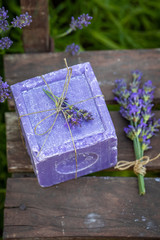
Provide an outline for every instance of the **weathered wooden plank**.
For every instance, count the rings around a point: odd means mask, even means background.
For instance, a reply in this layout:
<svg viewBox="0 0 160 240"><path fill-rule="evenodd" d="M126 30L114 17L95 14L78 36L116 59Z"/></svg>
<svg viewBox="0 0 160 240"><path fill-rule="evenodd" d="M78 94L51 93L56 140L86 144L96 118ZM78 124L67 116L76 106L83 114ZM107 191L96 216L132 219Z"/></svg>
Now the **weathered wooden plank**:
<svg viewBox="0 0 160 240"><path fill-rule="evenodd" d="M160 102L160 51L155 49L153 50L132 50L110 51L95 51L83 52L78 55L73 57L66 53L53 53L31 54L19 54L5 55L4 59L5 75L7 81L10 85L23 80L39 75L64 68L64 57L66 57L68 62L69 66L84 62L90 62L92 66L100 85L102 91L104 95L107 102L112 102L114 97L112 90L114 87L114 83L117 78L124 78L130 80L130 72L133 70L138 69L143 72L144 76L144 80L152 80L154 85L156 86L155 93L155 99ZM13 107L13 101L11 105Z"/></svg>
<svg viewBox="0 0 160 240"><path fill-rule="evenodd" d="M8 171L11 172L32 172L32 165L31 165L29 157L25 148L22 142L19 129L18 127L18 123L16 113L12 112L10 113L6 113L6 120L7 142L7 149ZM115 127L118 139L118 160L126 160L133 161L134 159L134 155L132 141L129 140L125 135L123 129L127 124L127 121L122 118L118 112L111 112L111 116ZM160 152L159 149L160 135L159 135L152 137L151 144L153 148L146 152L146 154L150 157L154 157ZM160 170L160 161L159 159L157 160L152 162L147 165L147 170L152 171L156 171ZM160 111L156 111L156 117L160 119Z"/></svg>
<svg viewBox="0 0 160 240"><path fill-rule="evenodd" d="M159 239L160 235L160 203L159 199L160 193L160 178L151 178L145 179L147 194L143 197L138 195L137 178L108 178L84 177L76 180L72 180L49 188L41 188L38 184L35 178L8 179L7 190L4 214L4 239L39 239L43 238L47 239L77 239L76 237L87 239Z"/></svg>
<svg viewBox="0 0 160 240"><path fill-rule="evenodd" d="M23 43L25 52L32 52L30 53L37 52L47 52L50 50L49 47L49 32L48 13L48 0L41 0L37 1L29 0L20 0L21 7L22 11L22 13L28 12L32 17L32 22L29 27L25 27L23 30Z"/></svg>

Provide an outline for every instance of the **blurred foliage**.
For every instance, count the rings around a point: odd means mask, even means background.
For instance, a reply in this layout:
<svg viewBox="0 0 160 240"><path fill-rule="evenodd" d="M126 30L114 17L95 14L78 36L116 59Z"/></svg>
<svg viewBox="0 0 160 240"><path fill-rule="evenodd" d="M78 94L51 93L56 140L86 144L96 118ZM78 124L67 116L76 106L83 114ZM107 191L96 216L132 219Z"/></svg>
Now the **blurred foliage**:
<svg viewBox="0 0 160 240"><path fill-rule="evenodd" d="M77 17L83 13L89 13L90 16L93 16L92 24L82 30L77 30L67 37L59 39L55 39L55 51L63 51L67 45L73 42L80 45L82 50L96 50L121 49L160 48L160 13L159 15L160 7L160 1L154 0L150 1L142 0L119 0L121 1L113 0L94 0L86 1L78 0L74 1L68 0L63 1L53 0L49 0L50 12L50 33L53 38L57 35L67 30L68 27L71 21L71 16Z"/></svg>

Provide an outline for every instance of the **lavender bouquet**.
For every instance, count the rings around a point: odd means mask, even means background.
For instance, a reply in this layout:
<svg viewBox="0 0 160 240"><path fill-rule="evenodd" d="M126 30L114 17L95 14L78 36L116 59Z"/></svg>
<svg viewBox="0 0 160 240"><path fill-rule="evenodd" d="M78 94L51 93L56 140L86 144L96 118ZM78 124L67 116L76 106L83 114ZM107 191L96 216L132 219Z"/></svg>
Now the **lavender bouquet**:
<svg viewBox="0 0 160 240"><path fill-rule="evenodd" d="M115 81L116 88L112 92L116 95L115 99L120 105L120 112L123 117L127 119L130 123L124 130L128 138L130 138L133 142L134 150L136 159L139 160L140 163L143 162L144 155L144 151L145 151L151 148L150 143L150 138L158 131L158 127L160 127L160 119L156 120L152 111L153 103L152 103L154 95L154 90L155 88L150 80L144 83L142 87L140 88L142 73L138 71L132 71L132 81L129 86L129 89L127 89L127 84L124 79L120 79ZM144 182L145 168L142 163L141 167L143 168L137 170L136 173L138 176L139 192L140 196L145 194L145 186Z"/></svg>

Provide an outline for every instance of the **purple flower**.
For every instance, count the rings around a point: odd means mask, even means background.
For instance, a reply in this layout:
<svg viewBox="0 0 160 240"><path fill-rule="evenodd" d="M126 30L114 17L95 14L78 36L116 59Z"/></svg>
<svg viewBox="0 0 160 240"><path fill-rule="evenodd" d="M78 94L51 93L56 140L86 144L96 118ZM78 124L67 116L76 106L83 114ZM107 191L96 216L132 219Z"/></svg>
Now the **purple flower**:
<svg viewBox="0 0 160 240"><path fill-rule="evenodd" d="M87 112L89 111L83 109L79 109L79 108L72 105L70 105L68 104L68 100L66 97L64 101L62 104L63 110L65 113L68 123L71 126L69 127L81 126L81 124L83 121L87 121L92 120L94 119L91 112Z"/></svg>
<svg viewBox="0 0 160 240"><path fill-rule="evenodd" d="M113 89L113 93L117 96L118 96L122 95L122 91L123 92L127 89L127 85L124 79L117 79L116 81L115 79L115 85L116 87L117 88Z"/></svg>
<svg viewBox="0 0 160 240"><path fill-rule="evenodd" d="M134 70L136 71L132 71L132 74L133 80L130 84L130 91L134 93L137 93L139 88L140 82L142 75L142 73L138 70Z"/></svg>
<svg viewBox="0 0 160 240"><path fill-rule="evenodd" d="M7 82L3 82L2 79L1 75L0 77L0 101L2 104L5 100L5 99L9 98L10 99L11 98L10 93L11 95L11 92L9 88L9 84L8 86Z"/></svg>
<svg viewBox="0 0 160 240"><path fill-rule="evenodd" d="M128 125L128 127L126 127L125 126L124 131L128 137L129 138L132 140L134 140L135 137L139 135L139 133L135 127L131 125Z"/></svg>
<svg viewBox="0 0 160 240"><path fill-rule="evenodd" d="M0 9L0 30L4 31L8 30L8 25L9 27L8 21L6 20L8 17L7 12L8 14L8 10L4 10L6 9L3 7L1 8Z"/></svg>
<svg viewBox="0 0 160 240"><path fill-rule="evenodd" d="M122 106L120 108L120 112L123 117L130 121L132 117L131 116L128 110L129 109L127 109Z"/></svg>
<svg viewBox="0 0 160 240"><path fill-rule="evenodd" d="M70 27L72 30L76 30L77 26L77 21L72 15L71 20Z"/></svg>
<svg viewBox="0 0 160 240"><path fill-rule="evenodd" d="M71 20L70 28L73 30L76 30L77 28L79 29L83 29L84 25L86 28L90 23L91 25L90 19L91 21L93 17L92 17L87 14L83 14L79 16L78 19L75 19L72 15Z"/></svg>
<svg viewBox="0 0 160 240"><path fill-rule="evenodd" d="M151 112L152 108L154 105L153 104L150 104L146 105L146 106L142 108L141 115L145 123L155 115L155 114Z"/></svg>
<svg viewBox="0 0 160 240"><path fill-rule="evenodd" d="M25 14L22 14L18 17L17 15L16 18L13 18L13 21L10 23L14 26L12 27L17 27L21 29L22 27L29 26L32 21L32 18L28 13L27 11Z"/></svg>
<svg viewBox="0 0 160 240"><path fill-rule="evenodd" d="M1 37L0 44L0 49L6 49L10 48L11 44L12 46L13 41L8 37L3 37L2 39Z"/></svg>
<svg viewBox="0 0 160 240"><path fill-rule="evenodd" d="M144 83L143 88L146 93L152 92L153 94L153 90L156 88L152 85L152 81L150 80L148 80L148 81Z"/></svg>
<svg viewBox="0 0 160 240"><path fill-rule="evenodd" d="M141 145L142 147L142 151L145 151L152 148L153 147L149 146L150 144L150 140L149 138L148 140L146 136L143 136Z"/></svg>
<svg viewBox="0 0 160 240"><path fill-rule="evenodd" d="M78 44L77 46L75 43L71 43L73 44L67 46L65 50L65 52L70 52L73 56L77 54L78 53L80 48Z"/></svg>
<svg viewBox="0 0 160 240"><path fill-rule="evenodd" d="M131 72L133 78L133 82L137 84L139 87L140 81L141 79L143 74L141 74L143 73L138 70L135 70Z"/></svg>
<svg viewBox="0 0 160 240"><path fill-rule="evenodd" d="M140 108L138 106L130 104L128 104L128 110L130 114L130 115L134 116L138 114L139 112L140 114Z"/></svg>
<svg viewBox="0 0 160 240"><path fill-rule="evenodd" d="M130 95L130 93L127 89L127 85L124 79L119 79L115 81L116 88L113 91L113 93L117 96L114 99L121 105L125 108L127 107L127 100Z"/></svg>

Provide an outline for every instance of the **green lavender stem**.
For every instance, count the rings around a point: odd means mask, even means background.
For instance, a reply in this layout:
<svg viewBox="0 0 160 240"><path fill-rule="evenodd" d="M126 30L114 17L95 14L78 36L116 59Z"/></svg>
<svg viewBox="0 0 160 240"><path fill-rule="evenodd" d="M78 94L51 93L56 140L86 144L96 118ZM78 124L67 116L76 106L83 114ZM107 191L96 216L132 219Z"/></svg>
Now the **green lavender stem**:
<svg viewBox="0 0 160 240"><path fill-rule="evenodd" d="M47 94L49 98L53 100L55 103L55 100L52 96L50 92L44 89L42 90ZM63 102L70 107L72 106L68 104L69 103ZM60 98L55 95L54 96L54 97L58 99ZM68 116L70 115L66 112L66 113ZM78 111L77 110L77 112L78 112Z"/></svg>
<svg viewBox="0 0 160 240"><path fill-rule="evenodd" d="M44 92L55 102L55 101L52 96L50 92L48 91L43 89ZM71 105L64 101L64 102L68 107L70 109L74 106L72 105ZM60 98L55 95L54 96L55 98L59 100ZM75 109L73 109L77 112L79 112Z"/></svg>
<svg viewBox="0 0 160 240"><path fill-rule="evenodd" d="M143 157L143 154L140 144L138 137L135 137L133 141L135 154L136 155L136 159L139 159ZM140 174L138 174L138 178L139 192L140 195L144 195L145 193L145 189L144 176Z"/></svg>
<svg viewBox="0 0 160 240"><path fill-rule="evenodd" d="M49 97L55 102L55 100L52 96L50 92L44 89L43 90L48 96ZM55 95L54 94L54 96L55 96Z"/></svg>
<svg viewBox="0 0 160 240"><path fill-rule="evenodd" d="M70 28L65 32L56 36L55 38L60 38L65 37L65 36L70 34L73 30L74 29Z"/></svg>
<svg viewBox="0 0 160 240"><path fill-rule="evenodd" d="M48 91L44 89L43 90L55 103L55 99L52 97L51 92ZM55 95L53 95L55 98L59 100L60 98ZM70 105L64 101L64 103L70 107L72 106Z"/></svg>

